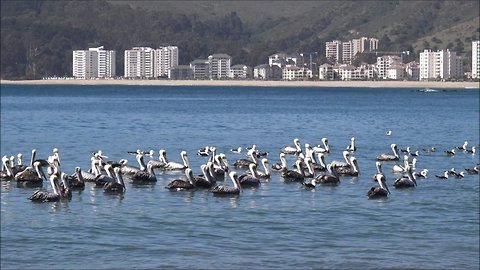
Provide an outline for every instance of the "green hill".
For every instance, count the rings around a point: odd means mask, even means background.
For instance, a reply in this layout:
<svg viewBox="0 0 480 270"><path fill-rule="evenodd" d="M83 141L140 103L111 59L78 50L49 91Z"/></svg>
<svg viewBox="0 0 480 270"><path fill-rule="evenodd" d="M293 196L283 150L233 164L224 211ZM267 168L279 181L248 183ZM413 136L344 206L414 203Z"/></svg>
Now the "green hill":
<svg viewBox="0 0 480 270"><path fill-rule="evenodd" d="M385 51L409 50L414 52L411 57L426 48L435 49L453 49L468 59L471 49L470 40L479 39L479 1L252 1L95 1L1 1L1 78L11 79L22 78L37 78L54 75L71 76L72 50L102 45L117 52L117 74L123 75L123 50L136 46L148 46L177 45L180 50L180 64L186 64L197 58L204 58L213 53L227 53L232 55L234 64L242 63L252 66L267 62L267 56L278 51L293 52L318 52L317 62L324 62L324 42L335 39L345 40L364 36L380 38L380 50Z"/></svg>

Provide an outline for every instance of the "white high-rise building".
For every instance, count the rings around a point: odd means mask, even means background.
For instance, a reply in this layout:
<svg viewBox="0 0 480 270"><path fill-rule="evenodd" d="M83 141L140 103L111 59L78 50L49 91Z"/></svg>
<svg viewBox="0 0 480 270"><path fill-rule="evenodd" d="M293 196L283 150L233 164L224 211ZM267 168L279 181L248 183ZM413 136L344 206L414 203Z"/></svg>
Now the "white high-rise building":
<svg viewBox="0 0 480 270"><path fill-rule="evenodd" d="M420 53L420 80L427 80L446 79L458 77L461 77L463 72L463 64L461 59L456 56L456 52L450 51L447 49L446 51L442 50L442 51L433 52L430 50L426 50Z"/></svg>
<svg viewBox="0 0 480 270"><path fill-rule="evenodd" d="M377 73L377 77L383 79L389 79L389 77L388 70L389 70L391 66L402 64L402 61L401 57L397 56L389 55L384 55L386 56L377 57L376 69Z"/></svg>
<svg viewBox="0 0 480 270"><path fill-rule="evenodd" d="M346 42L343 42L342 45L342 63L345 64L351 64L353 59L353 49L352 42L350 41Z"/></svg>
<svg viewBox="0 0 480 270"><path fill-rule="evenodd" d="M342 42L338 40L333 40L335 41L327 42L326 43L326 49L325 47L326 58L332 62L333 63L338 63L342 58Z"/></svg>
<svg viewBox="0 0 480 270"><path fill-rule="evenodd" d="M352 59L357 53L361 53L365 51L373 51L378 50L378 46L379 40L375 38L374 38L361 37L361 38L352 40Z"/></svg>
<svg viewBox="0 0 480 270"><path fill-rule="evenodd" d="M231 56L230 56L226 54L215 54L208 56L209 70L209 78L212 79L228 79L231 73Z"/></svg>
<svg viewBox="0 0 480 270"><path fill-rule="evenodd" d="M168 70L173 67L178 65L178 47L176 46L168 46L164 47L161 47L155 50L154 71L154 77L164 77L168 75Z"/></svg>
<svg viewBox="0 0 480 270"><path fill-rule="evenodd" d="M124 57L124 78L150 78L154 77L154 62L155 50L149 47L135 47L130 50L125 50Z"/></svg>
<svg viewBox="0 0 480 270"><path fill-rule="evenodd" d="M116 67L115 62L115 51L111 50L104 50L103 46L95 48L89 48L89 50L73 50L73 77L80 79L103 78L110 78L115 77L116 73L115 71Z"/></svg>
<svg viewBox="0 0 480 270"><path fill-rule="evenodd" d="M472 44L472 78L477 79L479 79L480 77L480 41L473 41Z"/></svg>

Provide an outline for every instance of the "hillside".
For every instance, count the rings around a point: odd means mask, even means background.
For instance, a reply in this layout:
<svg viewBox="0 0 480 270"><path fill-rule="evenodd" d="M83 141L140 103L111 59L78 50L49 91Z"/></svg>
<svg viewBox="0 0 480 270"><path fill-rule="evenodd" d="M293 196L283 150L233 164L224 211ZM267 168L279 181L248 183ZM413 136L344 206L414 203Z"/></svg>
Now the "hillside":
<svg viewBox="0 0 480 270"><path fill-rule="evenodd" d="M71 76L72 50L102 45L117 52L117 74L123 75L123 50L136 46L148 46L177 45L180 50L180 64L186 64L197 58L206 58L209 54L221 52L232 55L234 64L242 63L252 66L266 62L268 55L279 51L292 52L318 52L318 57L313 61L324 62L324 42L335 39L345 40L365 36L380 38L380 50L389 51L409 50L414 52L413 56L424 48L441 49L450 48L467 57L471 50L470 41L479 38L479 1L252 1L97 1L1 1L1 79L32 78L56 75Z"/></svg>

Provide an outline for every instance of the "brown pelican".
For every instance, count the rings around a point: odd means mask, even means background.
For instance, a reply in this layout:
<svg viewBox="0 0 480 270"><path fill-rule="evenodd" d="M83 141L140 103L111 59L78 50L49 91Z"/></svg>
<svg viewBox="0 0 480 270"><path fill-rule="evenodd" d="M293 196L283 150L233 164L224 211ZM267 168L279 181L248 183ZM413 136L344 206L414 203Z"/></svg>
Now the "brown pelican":
<svg viewBox="0 0 480 270"><path fill-rule="evenodd" d="M351 156L353 157L350 157L350 162L351 166L349 167L345 167L338 169L337 170L338 174L340 175L357 176L360 174L358 162L356 158L356 157Z"/></svg>
<svg viewBox="0 0 480 270"><path fill-rule="evenodd" d="M204 147L206 148L201 148L197 151L197 155L202 156L209 156L209 152L210 148L209 146Z"/></svg>
<svg viewBox="0 0 480 270"><path fill-rule="evenodd" d="M107 163L104 167L105 171L107 174L107 175L102 174L98 174L95 178L95 185L101 187L102 187L107 183L115 182L117 181L112 173L112 169L113 169L112 165L108 164Z"/></svg>
<svg viewBox="0 0 480 270"><path fill-rule="evenodd" d="M294 147L290 146L286 146L283 148L282 148L280 152L285 154L296 155L297 155L302 152L302 150L300 144L300 140L297 138L293 139Z"/></svg>
<svg viewBox="0 0 480 270"><path fill-rule="evenodd" d="M304 171L301 165L302 161L301 160L297 160L295 164L297 170L288 170L282 171L281 175L284 179L285 181L296 182L302 182L305 180L305 176Z"/></svg>
<svg viewBox="0 0 480 270"><path fill-rule="evenodd" d="M1 180L10 180L14 179L14 174L9 163L10 163L10 160L6 157L8 156L3 156L2 159L2 165L5 170L6 171L2 170L1 176Z"/></svg>
<svg viewBox="0 0 480 270"><path fill-rule="evenodd" d="M310 157L307 157L303 159L303 164L305 164L305 167L301 169L304 169L304 174L305 178L313 178L315 174L312 164L312 161ZM306 168L306 172L305 170Z"/></svg>
<svg viewBox="0 0 480 270"><path fill-rule="evenodd" d="M25 182L36 183L41 184L45 178L46 181L47 179L46 175L45 174L41 168L42 167L41 165L42 163L38 161L33 162L33 167L28 166L24 171L20 172L15 175L14 179L19 182Z"/></svg>
<svg viewBox="0 0 480 270"><path fill-rule="evenodd" d="M188 167L185 171L186 177L187 175L187 180L179 179L174 180L169 183L165 188L172 190L180 191L181 190L190 190L195 188L195 182L194 182L192 170Z"/></svg>
<svg viewBox="0 0 480 270"><path fill-rule="evenodd" d="M107 193L123 193L127 190L126 189L123 178L121 173L121 169L119 167L115 167L114 170L115 177L116 181L114 182L109 182L105 183L103 187L103 191Z"/></svg>
<svg viewBox="0 0 480 270"><path fill-rule="evenodd" d="M330 164L335 164L335 168L337 168L337 172L340 167L347 167L345 168L351 167L350 160L350 152L345 150L345 151L342 152L343 157L345 161L336 161L336 160L331 162Z"/></svg>
<svg viewBox="0 0 480 270"><path fill-rule="evenodd" d="M475 146L473 146L469 149L464 150L468 153L475 154L476 150Z"/></svg>
<svg viewBox="0 0 480 270"><path fill-rule="evenodd" d="M121 173L124 175L132 175L140 171L145 171L146 167L144 162L143 155L141 154L136 154L136 159L139 165L139 167L136 167L127 165L127 162L129 162L125 159L120 160L119 162L121 165Z"/></svg>
<svg viewBox="0 0 480 270"><path fill-rule="evenodd" d="M462 171L458 173L455 173L455 177L458 178L464 178L465 174L466 173Z"/></svg>
<svg viewBox="0 0 480 270"><path fill-rule="evenodd" d="M323 138L321 139L323 146L318 145L318 146L313 147L313 151L316 153L326 153L326 154L330 153L330 148L328 143L328 139L327 138Z"/></svg>
<svg viewBox="0 0 480 270"><path fill-rule="evenodd" d="M427 178L427 175L429 170L427 169L423 169L423 170L419 172L415 172L414 175L414 177L419 178Z"/></svg>
<svg viewBox="0 0 480 270"><path fill-rule="evenodd" d="M185 151L181 151L181 156L183 163L169 162L164 165L163 170L170 171L182 171L190 167L189 162L187 156L187 152Z"/></svg>
<svg viewBox="0 0 480 270"><path fill-rule="evenodd" d="M151 165L147 165L147 170L145 171L139 171L130 176L132 182L138 182L142 183L147 182L157 182L157 179L153 169Z"/></svg>
<svg viewBox="0 0 480 270"><path fill-rule="evenodd" d="M465 168L466 172L469 174L478 174L480 170L478 165L476 166L475 166L472 168Z"/></svg>
<svg viewBox="0 0 480 270"><path fill-rule="evenodd" d="M459 150L465 151L467 149L468 141L465 141L463 145L461 146L455 147Z"/></svg>
<svg viewBox="0 0 480 270"><path fill-rule="evenodd" d="M307 189L314 189L316 186L316 181L317 180L313 179L309 182L302 182L302 185Z"/></svg>
<svg viewBox="0 0 480 270"><path fill-rule="evenodd" d="M410 165L407 165L406 168L406 176L407 177L403 176L395 180L393 184L395 188L406 188L415 187L417 184L415 178L412 173L412 169Z"/></svg>
<svg viewBox="0 0 480 270"><path fill-rule="evenodd" d="M67 178L69 177L66 173L62 172L61 174L61 178L62 184L60 187L60 193L61 197L71 199L72 195L72 192L69 185Z"/></svg>
<svg viewBox="0 0 480 270"><path fill-rule="evenodd" d="M165 150L161 149L160 151L159 149L159 158L158 160L152 159L147 162L147 166L149 164L151 164L153 169L160 169L164 167L167 162L165 162Z"/></svg>
<svg viewBox="0 0 480 270"><path fill-rule="evenodd" d="M239 159L235 161L233 165L237 168L248 168L250 164L257 164L258 162L256 157L254 154L255 149L252 148L252 149L248 151L247 156L248 156L252 159Z"/></svg>
<svg viewBox="0 0 480 270"><path fill-rule="evenodd" d="M377 175L383 175L385 178L385 176L381 168L381 164L382 165L380 161L376 161L376 172L373 176L373 180L376 181L377 181Z"/></svg>
<svg viewBox="0 0 480 270"><path fill-rule="evenodd" d="M73 176L68 179L70 180L69 183L70 187L72 190L83 189L85 188L85 182L83 177L82 172L80 167L76 167L75 170L75 175L71 175Z"/></svg>
<svg viewBox="0 0 480 270"><path fill-rule="evenodd" d="M426 147L422 149L423 151L428 153L431 152L435 152L436 151L436 147Z"/></svg>
<svg viewBox="0 0 480 270"><path fill-rule="evenodd" d="M355 152L356 151L355 138L356 137L353 137L351 138L351 142L350 145L345 149L351 152Z"/></svg>
<svg viewBox="0 0 480 270"><path fill-rule="evenodd" d="M50 176L50 184L52 187L53 192L49 192L45 190L36 190L29 198L29 200L36 202L46 202L59 201L61 197L60 191L59 188L57 181L58 181L58 177L55 173Z"/></svg>
<svg viewBox="0 0 480 270"><path fill-rule="evenodd" d="M240 194L241 190L241 186L238 179L237 174L237 173L233 171L229 173L229 175L234 185L234 187L222 185L218 185L216 186L212 189L212 193L215 195L236 195Z"/></svg>
<svg viewBox="0 0 480 270"><path fill-rule="evenodd" d="M192 179L194 181L194 185L197 187L202 188L211 188L215 182L215 179L211 177L210 173L209 172L209 168L210 164L208 163L200 166L203 175L198 177L194 177L191 169L189 173L188 173L186 169L186 175L188 180Z"/></svg>
<svg viewBox="0 0 480 270"><path fill-rule="evenodd" d="M447 150L443 151L449 156L451 156L455 155L455 149L450 149L452 150Z"/></svg>
<svg viewBox="0 0 480 270"><path fill-rule="evenodd" d="M288 168L287 162L284 153L280 153L280 163L278 163L272 164L272 170L277 171L286 171Z"/></svg>
<svg viewBox="0 0 480 270"><path fill-rule="evenodd" d="M386 181L384 175L380 174L376 174L375 178L379 184L379 187L373 187L368 191L367 196L370 198L368 199L373 199L387 197L390 192L387 185L386 186Z"/></svg>
<svg viewBox="0 0 480 270"><path fill-rule="evenodd" d="M391 144L391 148L394 154L393 155L389 154L382 154L377 157L377 161L394 161L399 160L399 154L398 149L396 144Z"/></svg>
<svg viewBox="0 0 480 270"><path fill-rule="evenodd" d="M409 165L409 160L408 162L409 157L408 155L404 155L404 162L403 166L398 164L396 164L392 167L392 171L396 173L405 173L406 171L406 167L408 163Z"/></svg>
<svg viewBox="0 0 480 270"><path fill-rule="evenodd" d="M448 179L449 171L444 171L444 174L442 175L435 175L437 178L445 180Z"/></svg>
<svg viewBox="0 0 480 270"><path fill-rule="evenodd" d="M329 173L330 174L320 175L316 178L315 179L316 183L322 184L325 185L336 185L340 183L340 179L335 167L337 166L334 163L332 164L327 165L327 169Z"/></svg>
<svg viewBox="0 0 480 270"><path fill-rule="evenodd" d="M242 188L255 186L259 186L260 184L260 179L256 178L254 175L248 174L243 174L238 177L238 179ZM256 164L251 163L249 166L250 171L254 171L256 174Z"/></svg>
<svg viewBox="0 0 480 270"><path fill-rule="evenodd" d="M268 164L268 159L264 158L261 161L263 168L264 171L258 170L250 170L249 173L259 179L267 180L270 179L271 175L270 170ZM255 171L255 175L254 173Z"/></svg>

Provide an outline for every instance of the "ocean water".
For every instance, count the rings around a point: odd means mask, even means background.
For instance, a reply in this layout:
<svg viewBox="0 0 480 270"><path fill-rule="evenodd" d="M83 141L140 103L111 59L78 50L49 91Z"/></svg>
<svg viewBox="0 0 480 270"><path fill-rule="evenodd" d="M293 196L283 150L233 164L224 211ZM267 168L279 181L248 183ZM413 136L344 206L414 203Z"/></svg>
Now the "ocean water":
<svg viewBox="0 0 480 270"><path fill-rule="evenodd" d="M37 149L37 158L48 158L55 146L60 150L61 170L71 174L77 165L85 170L89 168L91 153L100 149L112 160L127 159L134 164L135 160L127 151L165 149L170 160L180 161L180 151L185 150L195 174L200 173L200 166L208 160L195 154L198 148L211 145L227 155L230 164L246 155L229 152L230 148L256 145L259 150L267 151L270 164L278 162L280 149L298 137L303 144L318 145L323 137L328 138L332 151L326 158L327 162L342 159L341 153L355 136L358 149L356 153L361 173L359 177L341 177L341 183L334 187L317 186L315 190L305 190L299 183L285 183L275 171L270 181L255 189L246 189L237 197L214 197L210 191L172 192L163 187L182 174L156 172L158 182L152 185L133 185L128 181L125 195L108 195L88 182L84 191L75 191L71 200L52 203L32 203L27 198L37 189L19 186L13 181L2 181L1 193L1 269L470 269L479 269L479 175L467 175L462 179L437 180L436 176L453 167L458 171L478 165L480 155L461 152L449 158L443 151L461 145L465 141L479 149L479 89L461 89L424 93L412 89L374 88L190 87L134 86L35 86L1 85L1 156L23 154L25 163L29 162L31 149ZM375 172L375 157L382 153L390 153L390 143L420 151L416 168L429 170L428 179L419 180L416 189L396 190L392 184L397 175L392 172L393 162L385 162L382 167L392 194L385 200L369 200L365 193L373 186L372 176ZM423 147L436 147L438 152L424 153ZM391 136L384 135L387 130L393 131ZM290 167L295 157L288 157ZM51 189L46 182L43 188Z"/></svg>

